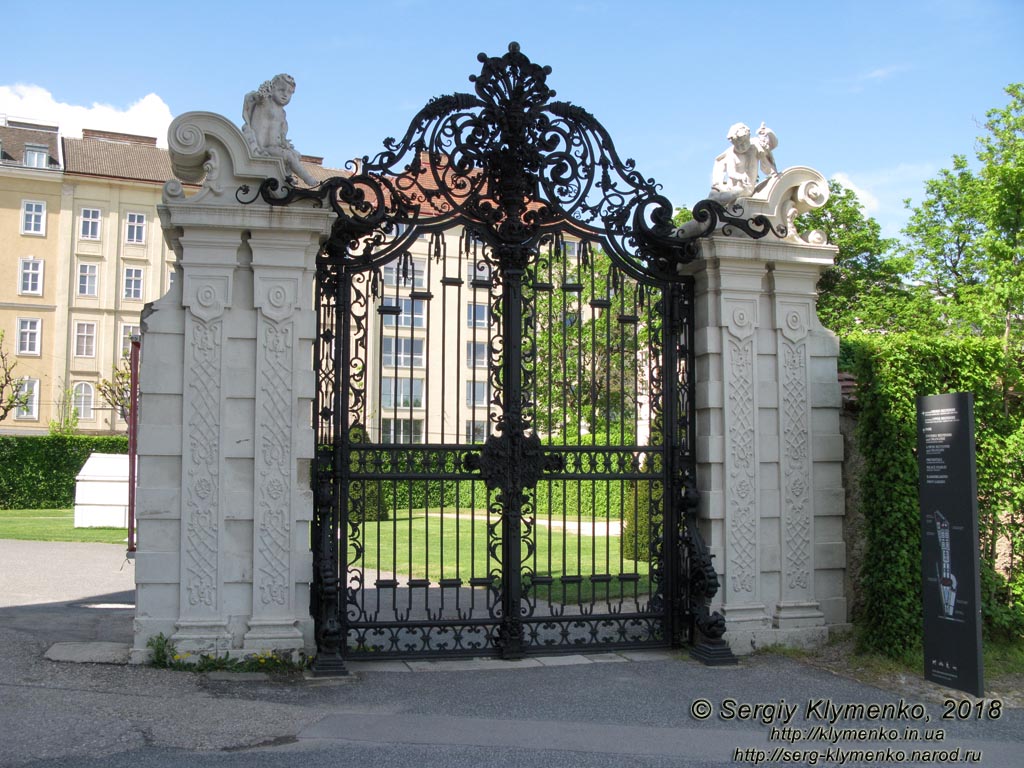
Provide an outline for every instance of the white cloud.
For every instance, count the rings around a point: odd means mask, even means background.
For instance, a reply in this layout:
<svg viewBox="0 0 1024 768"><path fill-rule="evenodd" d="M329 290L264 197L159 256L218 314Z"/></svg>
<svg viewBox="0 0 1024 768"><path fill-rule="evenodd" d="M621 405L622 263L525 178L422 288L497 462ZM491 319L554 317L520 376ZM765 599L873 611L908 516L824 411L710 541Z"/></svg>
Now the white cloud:
<svg viewBox="0 0 1024 768"><path fill-rule="evenodd" d="M854 191L868 215L874 217L882 227L882 234L886 237L897 237L909 218L909 212L903 204L906 199L920 199L925 180L935 175L938 166L927 163L899 163L895 166L846 172L837 172L830 174L845 187Z"/></svg>
<svg viewBox="0 0 1024 768"><path fill-rule="evenodd" d="M59 126L63 136L80 137L83 128L104 130L156 137L160 147L167 147L167 132L172 116L170 108L157 94L150 93L124 109L110 105L94 103L89 107L58 102L48 90L36 85L15 84L7 86L0 86L0 112L13 119L18 118L29 121Z"/></svg>
<svg viewBox="0 0 1024 768"><path fill-rule="evenodd" d="M878 197L866 188L857 184L846 173L840 172L833 174L833 178L837 181L845 188L854 192L866 212L870 215L877 214L880 209L880 203Z"/></svg>

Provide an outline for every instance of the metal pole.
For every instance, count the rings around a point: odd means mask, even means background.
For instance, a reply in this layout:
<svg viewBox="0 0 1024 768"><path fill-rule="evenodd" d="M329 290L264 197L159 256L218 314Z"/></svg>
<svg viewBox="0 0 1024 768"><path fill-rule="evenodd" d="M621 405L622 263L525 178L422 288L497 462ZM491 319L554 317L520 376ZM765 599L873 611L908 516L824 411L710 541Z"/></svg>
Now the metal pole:
<svg viewBox="0 0 1024 768"><path fill-rule="evenodd" d="M127 551L130 557L136 552L136 527L135 522L136 500L136 479L139 385L140 341L138 336L132 336L129 362L130 368L130 410L128 416L128 445L129 459L128 482L128 547Z"/></svg>

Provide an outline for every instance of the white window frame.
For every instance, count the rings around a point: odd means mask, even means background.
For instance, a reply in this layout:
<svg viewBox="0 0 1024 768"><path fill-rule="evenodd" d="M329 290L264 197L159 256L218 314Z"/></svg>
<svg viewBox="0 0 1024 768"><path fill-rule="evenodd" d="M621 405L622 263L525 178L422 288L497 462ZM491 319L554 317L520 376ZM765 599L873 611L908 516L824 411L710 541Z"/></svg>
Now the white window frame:
<svg viewBox="0 0 1024 768"><path fill-rule="evenodd" d="M478 444L486 441L488 433L488 422L485 420L465 420L464 431L465 442L469 444Z"/></svg>
<svg viewBox="0 0 1024 768"><path fill-rule="evenodd" d="M489 305L484 302L474 302L472 301L466 304L466 328L486 329L489 324Z"/></svg>
<svg viewBox="0 0 1024 768"><path fill-rule="evenodd" d="M100 209L92 208L82 208L80 219L80 239L91 241L99 241L101 238L101 220L102 214Z"/></svg>
<svg viewBox="0 0 1024 768"><path fill-rule="evenodd" d="M43 293L45 262L40 259L36 259L32 257L27 257L19 260L19 274L18 291L19 295L34 296L41 296ZM35 289L26 288L26 279L31 280L34 276L36 285Z"/></svg>
<svg viewBox="0 0 1024 768"><path fill-rule="evenodd" d="M425 405L425 379L416 377L403 377L383 376L381 382L381 408L386 410L409 409L422 409Z"/></svg>
<svg viewBox="0 0 1024 768"><path fill-rule="evenodd" d="M121 328L121 346L122 356L127 359L130 356L132 337L140 335L140 324L122 323Z"/></svg>
<svg viewBox="0 0 1024 768"><path fill-rule="evenodd" d="M73 405L77 413L78 418L82 420L93 420L95 417L94 407L95 401L95 391L93 385L88 382L79 382L74 385L73 392Z"/></svg>
<svg viewBox="0 0 1024 768"><path fill-rule="evenodd" d="M141 301L143 296L144 284L144 271L142 267L125 267L123 275L122 289L122 298L126 300L135 301ZM131 279L131 287L129 282ZM130 292L130 287L133 288Z"/></svg>
<svg viewBox="0 0 1024 768"><path fill-rule="evenodd" d="M24 392L27 387L31 393L28 402L16 408L14 414L15 420L38 420L39 386L39 380L25 377L19 382L18 389L19 394Z"/></svg>
<svg viewBox="0 0 1024 768"><path fill-rule="evenodd" d="M485 380L466 380L466 406L469 408L476 408L487 407L489 402L489 383ZM477 397L482 393L482 397Z"/></svg>
<svg viewBox="0 0 1024 768"><path fill-rule="evenodd" d="M419 299L388 297L384 297L382 306L399 306L400 314L382 313L382 319L384 327L392 327L397 326L403 328L426 328L426 301Z"/></svg>
<svg viewBox="0 0 1024 768"><path fill-rule="evenodd" d="M49 149L46 145L26 144L24 148L23 166L31 168L42 168L44 169L49 167ZM30 154L36 158L37 162L30 162Z"/></svg>
<svg viewBox="0 0 1024 768"><path fill-rule="evenodd" d="M410 443L424 443L423 419L395 418L381 418L381 443L405 444Z"/></svg>
<svg viewBox="0 0 1024 768"><path fill-rule="evenodd" d="M487 342L471 341L466 341L466 363L469 368L476 369L484 369L488 368L489 362L488 346Z"/></svg>
<svg viewBox="0 0 1024 768"><path fill-rule="evenodd" d="M387 336L382 339L382 366L385 370L409 368L424 368L424 339L412 339L405 337L395 337Z"/></svg>
<svg viewBox="0 0 1024 768"><path fill-rule="evenodd" d="M128 212L126 215L126 244L139 245L144 245L146 238L146 213Z"/></svg>
<svg viewBox="0 0 1024 768"><path fill-rule="evenodd" d="M46 233L46 202L37 200L22 200L20 230L22 235L45 237Z"/></svg>
<svg viewBox="0 0 1024 768"><path fill-rule="evenodd" d="M18 317L17 322L18 327L17 356L33 356L37 357L41 355L41 342L42 322L41 318L28 318Z"/></svg>
<svg viewBox="0 0 1024 768"><path fill-rule="evenodd" d="M98 265L95 263L80 261L77 274L76 289L76 295L86 297L98 297ZM92 291L83 290L83 278L85 278L85 286L87 289L91 286Z"/></svg>
<svg viewBox="0 0 1024 768"><path fill-rule="evenodd" d="M472 261L467 261L466 266L466 280L468 287L482 290L486 287L482 284L478 286L473 285L474 281L479 281L486 282L488 287L490 287L491 281L491 266L485 262L482 266L478 266L478 262Z"/></svg>
<svg viewBox="0 0 1024 768"><path fill-rule="evenodd" d="M74 356L84 358L96 358L96 322L78 321L75 324Z"/></svg>
<svg viewBox="0 0 1024 768"><path fill-rule="evenodd" d="M388 287L410 287L414 289L421 289L426 287L426 263L424 259L412 258L411 263L411 280L403 281L401 277L401 258L382 266L382 283Z"/></svg>

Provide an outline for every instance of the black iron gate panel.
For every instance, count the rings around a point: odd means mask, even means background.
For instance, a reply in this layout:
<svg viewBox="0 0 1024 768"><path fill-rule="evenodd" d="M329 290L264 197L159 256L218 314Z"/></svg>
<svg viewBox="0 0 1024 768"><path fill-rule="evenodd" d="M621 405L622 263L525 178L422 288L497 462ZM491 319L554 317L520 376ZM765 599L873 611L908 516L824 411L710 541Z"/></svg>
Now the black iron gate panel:
<svg viewBox="0 0 1024 768"><path fill-rule="evenodd" d="M693 286L679 269L699 254L699 239L721 226L759 238L771 229L767 221L705 200L693 207L694 223L677 230L670 202L617 151L604 128L585 110L555 98L545 80L551 69L534 64L512 43L504 57L481 56L474 91L435 98L418 113L401 139L388 139L378 156L363 158L355 172L306 190L267 179L254 196L243 186L237 199L283 205L302 199L329 203L338 217L318 259L317 298L320 314L315 364L317 369L313 614L316 622L318 674L343 674L345 657L421 654L498 654L512 659L525 652L691 642L696 655L710 662L728 657L722 617L707 607L719 585L696 524L697 494L692 387Z"/></svg>

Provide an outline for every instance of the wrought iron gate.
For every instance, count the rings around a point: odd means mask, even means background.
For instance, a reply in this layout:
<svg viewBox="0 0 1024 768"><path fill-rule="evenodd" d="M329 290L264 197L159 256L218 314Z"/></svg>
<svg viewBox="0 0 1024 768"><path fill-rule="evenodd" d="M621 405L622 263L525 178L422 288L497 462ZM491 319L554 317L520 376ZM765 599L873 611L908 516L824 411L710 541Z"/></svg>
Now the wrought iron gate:
<svg viewBox="0 0 1024 768"><path fill-rule="evenodd" d="M724 222L756 235L748 223L708 200L693 208L698 227L685 236L671 224L672 205L616 151L605 129L584 109L557 101L545 81L551 69L533 64L513 42L502 58L482 55L474 92L433 99L416 116L404 136L348 175L307 191L265 182L259 194L274 205L305 197L329 201L338 217L318 261L317 293L320 315L315 360L317 374L313 616L316 620L317 674L343 674L345 657L442 654L518 656L602 647L693 643L699 657L711 662L729 659L722 617L707 608L718 581L696 526L697 485L694 447L692 283L677 268L698 254L697 238Z"/></svg>

